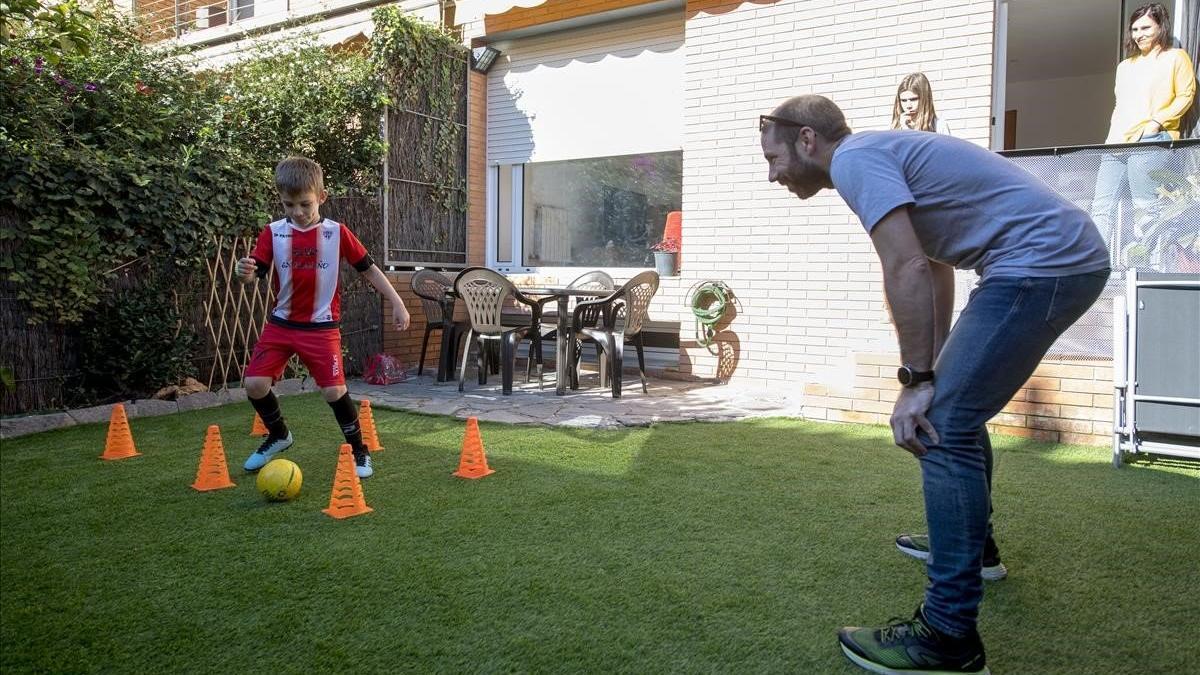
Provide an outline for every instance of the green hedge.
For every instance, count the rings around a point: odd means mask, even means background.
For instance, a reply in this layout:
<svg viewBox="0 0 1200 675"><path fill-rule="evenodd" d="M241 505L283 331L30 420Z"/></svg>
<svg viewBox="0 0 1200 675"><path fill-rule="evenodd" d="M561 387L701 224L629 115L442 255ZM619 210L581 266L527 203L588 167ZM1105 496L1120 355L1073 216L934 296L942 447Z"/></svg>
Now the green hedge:
<svg viewBox="0 0 1200 675"><path fill-rule="evenodd" d="M377 191L384 150L378 123L392 87L383 85L388 74L369 53L333 52L305 39L262 48L250 59L218 72L195 72L187 67L187 55L142 43L136 25L107 9L84 12L71 3L57 6L46 15L18 15L4 24L7 38L0 46L0 202L16 224L0 231L0 274L26 307L29 322L45 322L69 328L127 323L135 318L114 311L125 300L113 285L118 275L135 267L165 286L199 277L213 251L213 237L252 235L268 221L277 204L270 172L288 154L303 154L323 163L330 193ZM129 334L143 370L161 363L159 370L130 377L128 364L88 359L88 375L92 382L110 379L108 387L140 393L179 378L181 354L175 335L158 334L179 322L176 308L145 294L137 301L143 329ZM410 34L423 31L454 44L440 29L405 18L391 22ZM85 330L93 344L106 345L104 336ZM62 41L64 24L72 28L69 42Z"/></svg>

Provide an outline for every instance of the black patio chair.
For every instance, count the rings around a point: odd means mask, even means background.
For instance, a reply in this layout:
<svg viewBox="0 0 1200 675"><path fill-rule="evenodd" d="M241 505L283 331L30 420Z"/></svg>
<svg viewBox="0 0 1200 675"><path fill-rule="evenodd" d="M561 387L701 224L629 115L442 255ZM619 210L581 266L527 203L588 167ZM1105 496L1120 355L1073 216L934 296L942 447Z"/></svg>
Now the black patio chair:
<svg viewBox="0 0 1200 675"><path fill-rule="evenodd" d="M566 288L606 291L612 291L616 289L616 284L613 278L605 272L597 270L588 272L578 277L568 284ZM543 325L550 330L543 335L543 339L553 338L557 327L557 310L547 310L546 305L555 301L555 296L537 300L542 306L542 317ZM597 311L597 321L600 316ZM573 310L572 306L569 311Z"/></svg>
<svg viewBox="0 0 1200 675"><path fill-rule="evenodd" d="M602 271L596 270L582 274L567 285L568 288L604 291L611 291L616 289L616 283L610 275ZM557 297L551 296L537 300L541 306L542 322L540 340L557 340L557 308L548 310L546 306L557 302ZM587 319L591 325L599 325L601 314L600 309L587 313ZM576 360L575 368L569 370L572 388L578 388L578 364ZM600 348L597 344L596 349L598 362L601 357ZM574 305L578 303L573 299L568 311L573 311ZM590 338L584 337L586 341L591 342Z"/></svg>
<svg viewBox="0 0 1200 675"><path fill-rule="evenodd" d="M453 318L454 306L453 299L447 299L447 292L453 288L453 281L448 277L438 272L426 269L417 271L411 278L412 291L420 299L426 320L418 371L418 377L422 374L430 336L433 330L450 331L448 339L443 341L449 344L453 353L442 357L452 365L456 360L459 337L470 324L465 321L455 322Z"/></svg>
<svg viewBox="0 0 1200 675"><path fill-rule="evenodd" d="M589 338L595 341L603 353L600 363L601 387L605 386L606 367L611 366L611 386L613 398L620 398L622 389L623 353L625 341L632 341L637 351L640 375L643 392L648 393L642 332L650 303L659 286L659 275L651 270L635 276L606 298L576 303L571 322L572 337L576 339ZM567 345L577 374L580 351L573 340Z"/></svg>

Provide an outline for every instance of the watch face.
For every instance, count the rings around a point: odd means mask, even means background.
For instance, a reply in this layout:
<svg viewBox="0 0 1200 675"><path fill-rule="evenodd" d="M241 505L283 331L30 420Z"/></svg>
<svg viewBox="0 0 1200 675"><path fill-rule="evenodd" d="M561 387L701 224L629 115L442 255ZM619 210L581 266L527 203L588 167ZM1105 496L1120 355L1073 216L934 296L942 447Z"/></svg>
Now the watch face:
<svg viewBox="0 0 1200 675"><path fill-rule="evenodd" d="M910 368L906 367L900 367L897 371L897 380L903 385L908 385L912 379L912 372Z"/></svg>

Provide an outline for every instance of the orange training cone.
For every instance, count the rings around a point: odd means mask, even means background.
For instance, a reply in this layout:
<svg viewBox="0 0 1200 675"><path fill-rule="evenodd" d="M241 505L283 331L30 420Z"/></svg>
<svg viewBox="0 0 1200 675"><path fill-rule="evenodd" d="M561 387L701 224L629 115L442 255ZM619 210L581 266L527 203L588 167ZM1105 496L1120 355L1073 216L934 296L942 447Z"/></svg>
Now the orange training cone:
<svg viewBox="0 0 1200 675"><path fill-rule="evenodd" d="M360 481L355 471L355 466L349 444L342 444L340 450L335 477L328 508L322 511L335 519L343 519L372 512L371 508L366 505Z"/></svg>
<svg viewBox="0 0 1200 675"><path fill-rule="evenodd" d="M374 421L370 401L364 398L360 403L359 419L363 443L370 452L380 451L384 449L380 443Z"/></svg>
<svg viewBox="0 0 1200 675"><path fill-rule="evenodd" d="M260 416L256 412L255 414L252 429L250 433L251 436L265 436L269 434L269 432L266 428Z"/></svg>
<svg viewBox="0 0 1200 675"><path fill-rule="evenodd" d="M195 482L190 486L199 491L208 491L235 487L229 476L220 430L218 425L210 425L207 430Z"/></svg>
<svg viewBox="0 0 1200 675"><path fill-rule="evenodd" d="M114 407L111 414L105 449L100 458L106 460L117 460L140 455L136 450L123 404L118 403Z"/></svg>
<svg viewBox="0 0 1200 675"><path fill-rule="evenodd" d="M468 417L466 425L466 432L464 437L459 467L452 475L462 478L477 479L495 473L488 466L476 418Z"/></svg>

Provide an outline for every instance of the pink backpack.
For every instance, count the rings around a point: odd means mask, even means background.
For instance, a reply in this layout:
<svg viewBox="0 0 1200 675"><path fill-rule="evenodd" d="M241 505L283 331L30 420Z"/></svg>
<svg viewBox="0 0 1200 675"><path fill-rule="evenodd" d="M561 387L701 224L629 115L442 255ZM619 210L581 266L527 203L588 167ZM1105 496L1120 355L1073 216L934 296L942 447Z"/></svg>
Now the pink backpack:
<svg viewBox="0 0 1200 675"><path fill-rule="evenodd" d="M385 353L379 353L370 357L365 365L364 381L370 384L381 385L388 385L405 381L407 377L407 372L398 359Z"/></svg>

